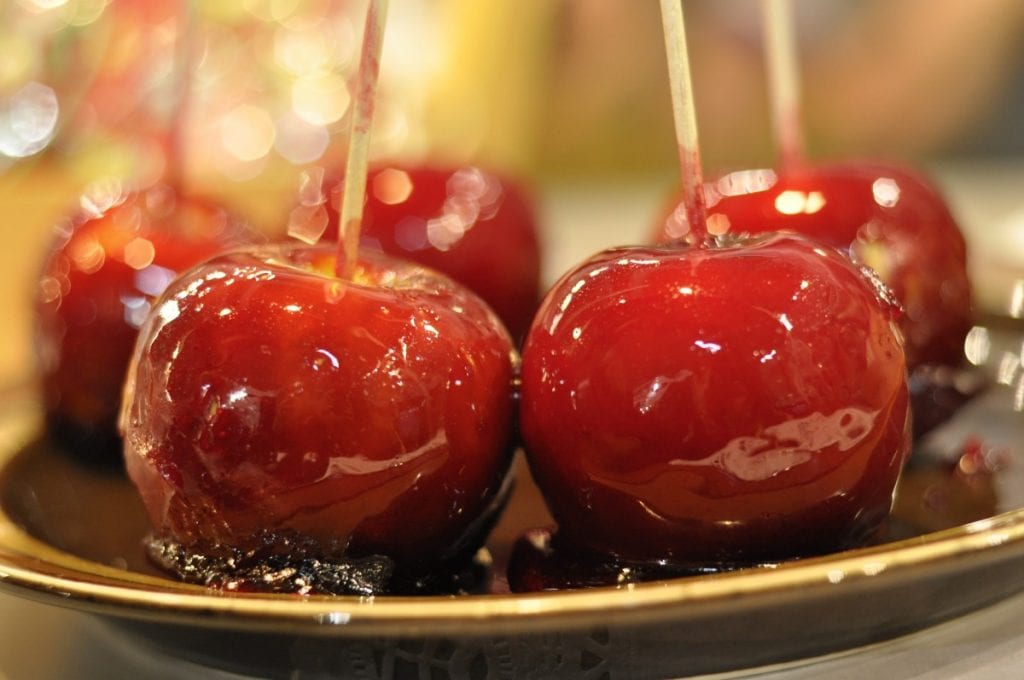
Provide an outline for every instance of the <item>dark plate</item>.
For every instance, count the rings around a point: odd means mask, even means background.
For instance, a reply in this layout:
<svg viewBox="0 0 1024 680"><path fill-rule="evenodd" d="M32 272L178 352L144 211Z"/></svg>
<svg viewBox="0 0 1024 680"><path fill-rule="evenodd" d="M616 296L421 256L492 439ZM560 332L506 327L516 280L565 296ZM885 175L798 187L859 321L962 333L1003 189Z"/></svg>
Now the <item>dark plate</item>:
<svg viewBox="0 0 1024 680"><path fill-rule="evenodd" d="M619 587L530 595L508 595L499 576L490 595L406 598L311 597L227 594L168 580L146 563L140 543L147 524L132 488L120 473L99 471L73 462L40 437L40 412L31 387L17 388L0 394L0 587L15 594L100 615L132 639L173 656L213 667L268 677L444 678L644 678L726 671L810 657L867 644L922 628L981 607L1024 589L1024 429L1018 341L1017 366L998 384L967 405L957 417L923 442L902 480L891 526L879 545L775 566ZM534 487L524 475L490 546L500 566L519 531L549 521Z"/></svg>

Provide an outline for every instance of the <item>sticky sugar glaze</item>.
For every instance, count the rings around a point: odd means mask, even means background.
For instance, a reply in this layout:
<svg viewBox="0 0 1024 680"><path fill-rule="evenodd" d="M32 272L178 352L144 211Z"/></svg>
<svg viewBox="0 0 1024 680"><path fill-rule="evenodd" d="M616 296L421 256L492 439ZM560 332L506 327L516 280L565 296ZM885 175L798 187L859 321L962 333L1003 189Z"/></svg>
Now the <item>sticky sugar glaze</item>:
<svg viewBox="0 0 1024 680"><path fill-rule="evenodd" d="M139 488L156 532L200 551L226 545L243 548L259 533L274 532L297 535L342 548L351 556L381 554L395 561L398 570L417 572L476 549L500 503L511 450L511 388L517 359L506 331L484 302L443 276L381 255L363 255L352 282L333 277L334 249L293 247L233 254L214 259L177 280L158 301L140 339L123 415L128 473Z"/></svg>
<svg viewBox="0 0 1024 680"><path fill-rule="evenodd" d="M904 353L892 320L895 306L838 252L794 236L774 236L701 248L660 247L616 249L601 253L561 279L545 299L524 346L521 425L531 468L565 539L598 552L630 560L684 563L749 563L833 551L862 541L879 528L891 507L893 489L907 449L908 402Z"/></svg>

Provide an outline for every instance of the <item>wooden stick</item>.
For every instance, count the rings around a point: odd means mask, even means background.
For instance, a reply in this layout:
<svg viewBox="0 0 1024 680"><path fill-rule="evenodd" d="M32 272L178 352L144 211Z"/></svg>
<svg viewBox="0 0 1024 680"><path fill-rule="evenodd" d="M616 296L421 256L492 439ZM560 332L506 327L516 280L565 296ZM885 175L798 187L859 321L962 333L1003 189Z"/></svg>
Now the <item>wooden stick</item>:
<svg viewBox="0 0 1024 680"><path fill-rule="evenodd" d="M680 165L684 204L689 230L688 242L700 246L707 238L706 216L707 212L703 185L693 93L685 34L685 28L681 0L660 0L675 127Z"/></svg>
<svg viewBox="0 0 1024 680"><path fill-rule="evenodd" d="M367 12L359 67L356 80L357 88L353 112L340 215L339 249L336 267L338 276L351 279L357 259L359 236L363 214L368 167L369 148L380 64L380 59L387 12L388 0L370 0Z"/></svg>
<svg viewBox="0 0 1024 680"><path fill-rule="evenodd" d="M765 60L767 66L774 133L780 165L785 169L803 162L805 151L802 128L800 81L794 20L791 0L762 0Z"/></svg>

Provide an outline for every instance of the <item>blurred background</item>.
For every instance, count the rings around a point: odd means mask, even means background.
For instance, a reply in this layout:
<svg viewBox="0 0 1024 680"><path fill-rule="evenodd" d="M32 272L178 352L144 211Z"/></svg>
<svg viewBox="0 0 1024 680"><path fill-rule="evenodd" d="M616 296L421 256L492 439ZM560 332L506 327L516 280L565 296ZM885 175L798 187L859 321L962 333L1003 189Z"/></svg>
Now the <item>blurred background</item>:
<svg viewBox="0 0 1024 680"><path fill-rule="evenodd" d="M357 63L364 3L357 0L0 0L0 235L0 307L12 341L0 345L0 376L26 375L31 364L30 300L53 223L74 209L77 195L94 182L117 176L142 187L174 176L187 190L217 196L261 228L280 232L296 197L299 173L313 167L338 168L344 156L351 99L349 81ZM596 247L641 239L678 176L658 4L650 0L392 0L382 66L373 157L479 163L523 179L535 188L545 224L547 281ZM858 157L908 162L929 171L944 189L970 240L980 303L986 309L1004 314L1017 296L1024 301L1024 132L1024 3L1014 0L795 0L803 74L805 130L812 158ZM773 164L774 155L762 53L759 0L688 0L685 5L706 174Z"/></svg>

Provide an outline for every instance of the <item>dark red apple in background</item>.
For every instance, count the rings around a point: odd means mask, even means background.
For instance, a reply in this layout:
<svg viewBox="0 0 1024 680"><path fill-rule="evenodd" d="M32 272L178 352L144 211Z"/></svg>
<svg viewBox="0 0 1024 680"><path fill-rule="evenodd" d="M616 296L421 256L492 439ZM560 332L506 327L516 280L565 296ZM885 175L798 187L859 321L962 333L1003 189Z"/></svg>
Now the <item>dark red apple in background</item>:
<svg viewBox="0 0 1024 680"><path fill-rule="evenodd" d="M771 235L705 247L643 247L614 249L597 255L563 277L547 295L523 347L521 426L530 467L565 540L584 549L632 562L686 565L742 565L829 552L863 542L877 531L889 512L895 483L908 448L908 403L905 356L892 320L895 305L839 252L796 236Z"/></svg>
<svg viewBox="0 0 1024 680"><path fill-rule="evenodd" d="M183 198L163 184L138 192L123 191L117 182L83 196L80 214L58 225L56 239L46 259L36 294L36 340L48 430L63 444L84 458L111 462L121 459L116 422L125 375L140 324L148 313L150 301L163 290L176 273L241 242L252 242L252 237L237 220L214 202L192 196Z"/></svg>
<svg viewBox="0 0 1024 680"><path fill-rule="evenodd" d="M394 165L379 165L370 171L367 182L367 198L361 232L361 244L434 268L468 287L490 304L515 338L522 338L535 312L540 296L540 259L535 209L525 189L511 180L476 167ZM336 238L338 226L338 191L331 190L328 202L329 223L326 239Z"/></svg>
<svg viewBox="0 0 1024 680"><path fill-rule="evenodd" d="M972 323L971 290L966 270L966 243L946 204L931 185L911 171L890 166L854 163L800 167L785 172L768 170L744 171L727 175L708 186L708 220L714 232L759 234L787 229L849 252L855 261L872 267L891 289L905 310L900 325L905 337L908 366L911 371L923 365L959 365L964 362L963 343ZM680 236L682 212L674 211L659 223L658 241L672 241Z"/></svg>
<svg viewBox="0 0 1024 680"><path fill-rule="evenodd" d="M184 275L167 289L142 332L126 395L124 418L127 468L144 501L158 538L179 543L190 555L212 554L223 549L251 550L281 538L321 546L317 560L382 556L393 563L397 575L414 578L472 555L481 544L501 502L512 450L512 387L518 357L500 321L478 297L436 272L380 254L363 253L351 282L334 277L334 248L269 247L217 257Z"/></svg>

